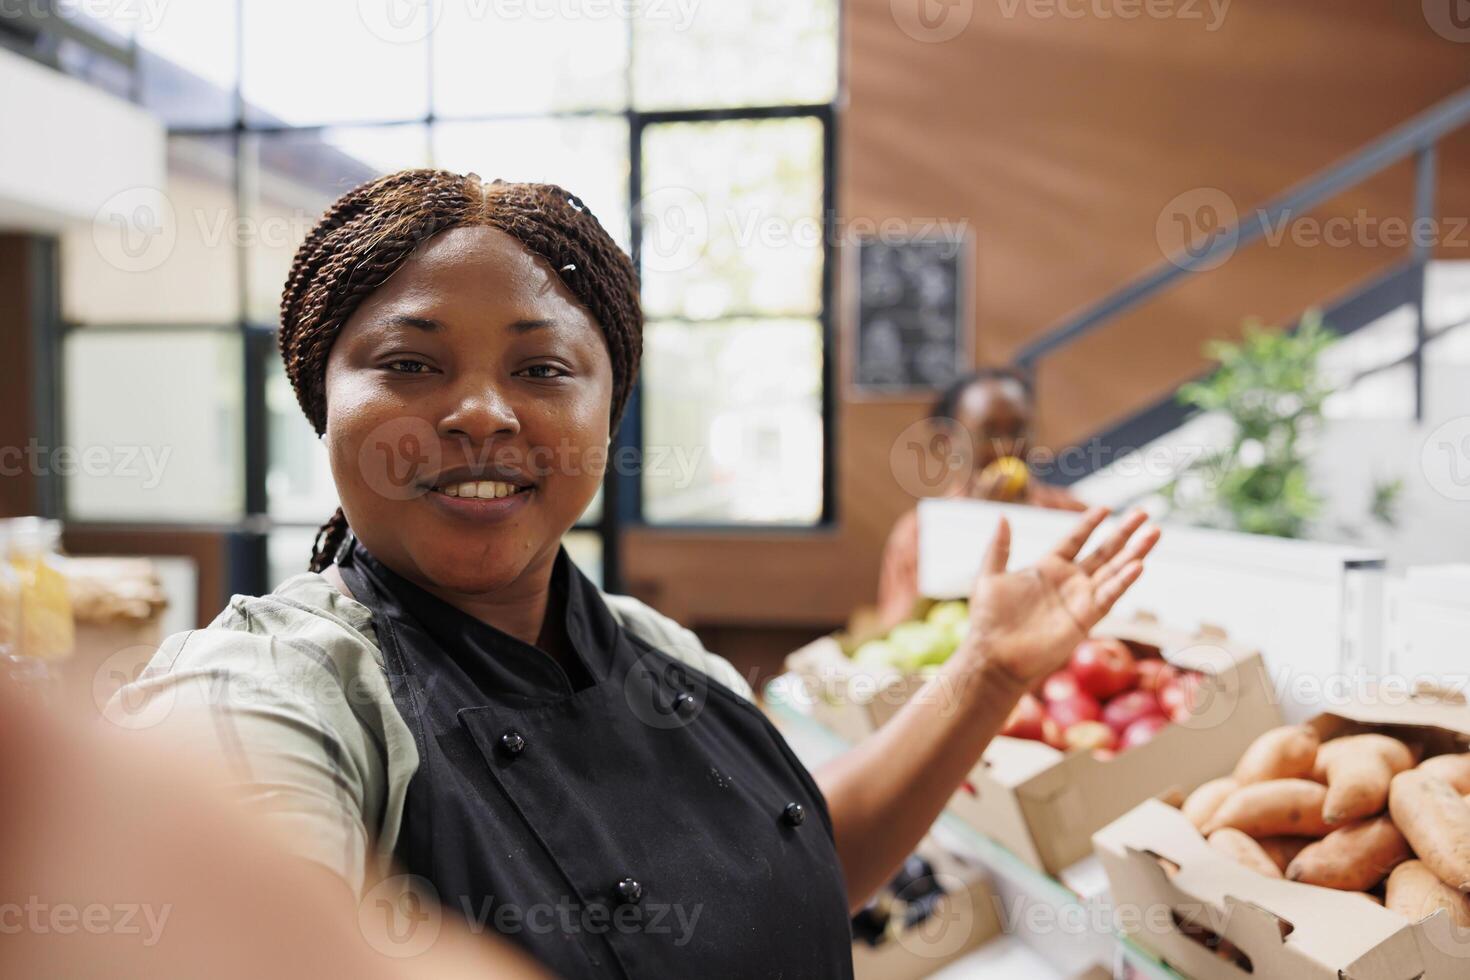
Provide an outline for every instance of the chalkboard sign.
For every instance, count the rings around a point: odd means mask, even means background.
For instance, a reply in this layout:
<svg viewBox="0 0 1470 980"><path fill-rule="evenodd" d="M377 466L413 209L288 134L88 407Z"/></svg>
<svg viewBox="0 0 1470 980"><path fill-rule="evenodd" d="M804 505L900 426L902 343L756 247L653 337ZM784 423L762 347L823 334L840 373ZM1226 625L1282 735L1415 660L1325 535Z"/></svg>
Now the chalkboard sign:
<svg viewBox="0 0 1470 980"><path fill-rule="evenodd" d="M859 394L911 394L937 391L971 369L970 249L968 239L954 240L919 237L907 240L864 239L857 242L854 292L853 385Z"/></svg>

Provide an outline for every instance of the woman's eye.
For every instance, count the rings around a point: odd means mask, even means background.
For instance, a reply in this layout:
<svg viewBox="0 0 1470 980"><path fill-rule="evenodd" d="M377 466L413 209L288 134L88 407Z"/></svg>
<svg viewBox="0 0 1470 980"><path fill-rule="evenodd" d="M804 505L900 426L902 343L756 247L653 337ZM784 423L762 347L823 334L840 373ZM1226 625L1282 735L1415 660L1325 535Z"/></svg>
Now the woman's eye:
<svg viewBox="0 0 1470 980"><path fill-rule="evenodd" d="M397 373L416 374L423 373L429 370L428 365L421 361L410 359L399 359L388 362L385 366L391 371Z"/></svg>
<svg viewBox="0 0 1470 980"><path fill-rule="evenodd" d="M548 364L534 365L524 369L524 373L530 377L540 379L548 379L566 376L567 372L557 366Z"/></svg>

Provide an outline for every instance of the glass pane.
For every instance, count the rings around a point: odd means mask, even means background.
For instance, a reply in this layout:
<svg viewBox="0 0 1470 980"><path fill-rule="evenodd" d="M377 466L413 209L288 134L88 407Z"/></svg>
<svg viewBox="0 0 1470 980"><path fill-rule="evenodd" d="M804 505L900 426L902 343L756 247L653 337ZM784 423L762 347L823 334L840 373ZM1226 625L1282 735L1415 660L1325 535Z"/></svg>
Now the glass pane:
<svg viewBox="0 0 1470 980"><path fill-rule="evenodd" d="M142 24L136 36L139 44L139 74L143 104L171 126L215 127L233 125L236 118L235 89L238 77L236 8L233 1L167 5L164 15Z"/></svg>
<svg viewBox="0 0 1470 980"><path fill-rule="evenodd" d="M644 0L636 22L634 45L634 101L639 109L828 103L835 97L837 78L837 0L747 0L740 2L683 4L665 0Z"/></svg>
<svg viewBox="0 0 1470 980"><path fill-rule="evenodd" d="M301 125L422 119L428 112L428 67L427 48L431 3L387 0L243 0L241 85L247 123Z"/></svg>
<svg viewBox="0 0 1470 980"><path fill-rule="evenodd" d="M731 315L817 315L821 307L822 238L822 125L816 118L649 125L644 134L644 184L641 204L644 307L649 316L711 319Z"/></svg>
<svg viewBox="0 0 1470 980"><path fill-rule="evenodd" d="M819 323L811 320L740 320L717 323L659 322L646 329L643 375L644 424L644 516L651 523L815 523L822 509L823 429L821 410L822 343Z"/></svg>
<svg viewBox="0 0 1470 980"><path fill-rule="evenodd" d="M321 523L330 517L339 503L325 444L317 437L298 404L279 357L271 358L266 377L266 401L269 430L269 459L267 475L268 512L275 521Z"/></svg>
<svg viewBox="0 0 1470 980"><path fill-rule="evenodd" d="M75 323L234 323L240 315L237 246L240 227L235 201L233 136L169 138L166 189L136 188L121 192L105 203L94 224L70 227L61 235L61 285L64 317Z"/></svg>
<svg viewBox="0 0 1470 980"><path fill-rule="evenodd" d="M557 183L582 199L623 249L630 247L627 227L628 127L624 119L592 117L449 123L435 125L433 133L434 166L460 172L475 172L485 179Z"/></svg>
<svg viewBox="0 0 1470 980"><path fill-rule="evenodd" d="M575 531L564 535L563 544L569 555L584 575L600 588L603 582L603 544L600 536L597 532Z"/></svg>
<svg viewBox="0 0 1470 980"><path fill-rule="evenodd" d="M53 471L64 478L69 517L93 520L129 519L178 521L237 520L243 508L243 383L242 344L238 331L73 330L64 344L65 442L71 461L52 454Z"/></svg>
<svg viewBox="0 0 1470 980"><path fill-rule="evenodd" d="M281 294L297 248L328 206L349 189L383 174L428 165L427 131L422 125L355 127L248 135L242 148L244 224L248 290L247 314L253 322L271 326L277 322Z"/></svg>
<svg viewBox="0 0 1470 980"><path fill-rule="evenodd" d="M273 590L288 578L307 571L317 531L317 527L276 527L267 534L267 587Z"/></svg>
<svg viewBox="0 0 1470 980"><path fill-rule="evenodd" d="M436 116L444 117L593 109L622 110L627 104L628 27L623 4L474 3L467 0L448 0L437 5L438 22L433 35L433 96Z"/></svg>

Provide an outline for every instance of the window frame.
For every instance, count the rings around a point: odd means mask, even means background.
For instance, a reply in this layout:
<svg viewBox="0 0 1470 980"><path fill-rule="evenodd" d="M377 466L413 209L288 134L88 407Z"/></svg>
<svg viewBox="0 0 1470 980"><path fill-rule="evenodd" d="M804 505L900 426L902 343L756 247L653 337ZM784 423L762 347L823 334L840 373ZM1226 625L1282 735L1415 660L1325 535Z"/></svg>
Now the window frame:
<svg viewBox="0 0 1470 980"><path fill-rule="evenodd" d="M433 32L426 37L423 71L429 76L429 110L419 118L297 125L248 122L242 87L244 49L241 0L235 0L237 70L233 88L233 124L210 126L169 126L166 137L231 137L233 153L233 198L237 220L244 216L247 190L243 161L248 139L263 134L423 125L432 149L433 128L438 122L471 123L536 118L621 118L629 128L627 214L632 262L641 271L642 221L637 205L643 195L643 138L648 127L671 123L731 122L799 118L815 119L821 126L821 224L823 235L818 321L822 347L819 383L823 435L820 515L815 522L802 524L741 522L651 523L644 516L641 464L643 447L642 378L635 382L623 420L613 440L614 457L638 460L624 472L610 466L604 482L602 511L597 520L577 523L571 532L595 532L601 539L604 589L621 590L621 536L629 527L663 532L798 534L829 530L837 519L837 421L834 289L838 104L845 89L843 4L837 3L834 43L839 48L831 103L641 110L633 102L634 23L628 20L627 108L620 110L565 110L531 113L493 113L440 119L433 110ZM236 242L234 258L239 287L235 320L194 324L116 323L81 324L64 320L57 303L54 335L58 354L70 333L158 328L235 332L243 357L243 511L237 521L207 525L142 518L134 521L70 519L65 480L47 498L49 511L78 529L124 527L165 538L172 528L211 527L229 540L228 576L231 591L256 595L268 589L268 536L273 530L316 528L301 521L272 519L267 482L270 461L269 418L266 383L271 359L277 357L276 327L249 316L248 251ZM53 358L50 415L57 432L63 431L66 385L60 356ZM143 103L140 42L133 36L127 43L133 102Z"/></svg>

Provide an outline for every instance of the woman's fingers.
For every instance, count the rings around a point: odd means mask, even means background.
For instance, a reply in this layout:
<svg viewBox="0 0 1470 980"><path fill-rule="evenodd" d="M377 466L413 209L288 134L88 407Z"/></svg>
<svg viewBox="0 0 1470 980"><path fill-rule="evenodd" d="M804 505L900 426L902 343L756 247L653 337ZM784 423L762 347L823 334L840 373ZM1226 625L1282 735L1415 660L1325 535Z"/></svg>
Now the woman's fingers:
<svg viewBox="0 0 1470 980"><path fill-rule="evenodd" d="M1094 592L1094 600L1099 619L1107 614L1126 591L1137 579L1144 569L1141 561L1130 561L1124 565L1110 578L1097 587Z"/></svg>
<svg viewBox="0 0 1470 980"><path fill-rule="evenodd" d="M1090 575L1095 588L1112 578L1121 568L1131 562L1141 562L1153 549L1161 537L1161 529L1157 527L1149 527L1132 539L1124 550L1112 558Z"/></svg>
<svg viewBox="0 0 1470 980"><path fill-rule="evenodd" d="M1092 534L1109 513L1106 507L1095 507L1086 511L1075 527L1053 550L1053 554L1062 559L1069 562L1073 561L1078 553Z"/></svg>
<svg viewBox="0 0 1470 980"><path fill-rule="evenodd" d="M981 571L982 575L1005 573L1009 557L1011 540L1011 533L1009 524L1005 517L1001 517L983 558Z"/></svg>
<svg viewBox="0 0 1470 980"><path fill-rule="evenodd" d="M1147 519L1146 513L1141 510L1135 509L1125 516L1116 529L1096 548L1077 564L1090 576L1121 551L1132 536Z"/></svg>

